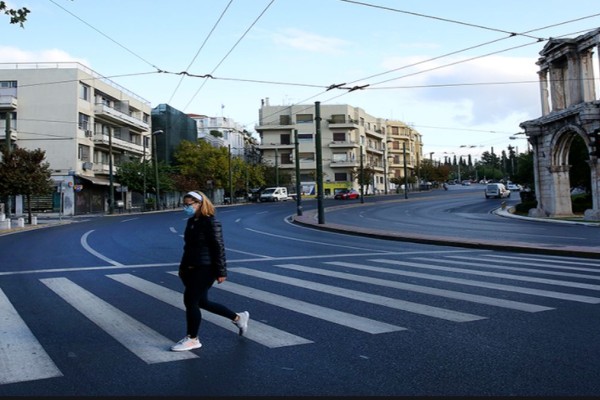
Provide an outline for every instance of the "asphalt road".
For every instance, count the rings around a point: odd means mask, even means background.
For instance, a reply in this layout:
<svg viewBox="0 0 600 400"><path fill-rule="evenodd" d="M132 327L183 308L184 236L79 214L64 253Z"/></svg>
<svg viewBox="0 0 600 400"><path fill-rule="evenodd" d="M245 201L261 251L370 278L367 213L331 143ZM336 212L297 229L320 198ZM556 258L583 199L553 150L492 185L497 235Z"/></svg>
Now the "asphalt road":
<svg viewBox="0 0 600 400"><path fill-rule="evenodd" d="M296 207L293 202L220 207L217 213L224 225L230 279L212 290L211 297L237 311L248 310L252 316L247 337L239 337L230 322L206 312L200 335L203 347L188 353L170 353L167 348L185 334L180 282L175 274L180 256L185 219L181 211L76 219L72 223L0 236L0 396L421 396L598 396L600 366L598 332L600 261L594 259L381 239L370 236L348 235L291 223ZM380 200L369 197L365 205L353 208L355 219L364 210ZM391 196L384 200L396 200L396 213L410 202ZM443 203L449 193L423 193L423 198L438 196ZM316 209L316 202L304 203L307 216ZM483 212L510 224L515 221ZM333 219L336 212L329 208L326 219Z"/></svg>

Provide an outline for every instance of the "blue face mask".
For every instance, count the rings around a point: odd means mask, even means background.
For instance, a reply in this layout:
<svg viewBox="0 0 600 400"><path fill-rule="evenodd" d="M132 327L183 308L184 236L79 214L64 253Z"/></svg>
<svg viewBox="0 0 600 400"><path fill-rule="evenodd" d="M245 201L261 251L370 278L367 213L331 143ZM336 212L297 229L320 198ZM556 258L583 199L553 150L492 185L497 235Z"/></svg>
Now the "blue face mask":
<svg viewBox="0 0 600 400"><path fill-rule="evenodd" d="M186 216L190 217L194 216L196 211L193 205L185 205L183 209L183 210L186 215Z"/></svg>

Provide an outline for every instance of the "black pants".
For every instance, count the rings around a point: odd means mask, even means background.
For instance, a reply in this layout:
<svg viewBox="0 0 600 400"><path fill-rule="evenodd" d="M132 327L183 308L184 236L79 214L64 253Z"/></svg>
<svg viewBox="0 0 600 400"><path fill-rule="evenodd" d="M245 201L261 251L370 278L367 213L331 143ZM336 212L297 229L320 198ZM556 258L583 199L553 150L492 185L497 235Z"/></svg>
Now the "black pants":
<svg viewBox="0 0 600 400"><path fill-rule="evenodd" d="M237 314L225 306L208 300L208 292L216 280L209 268L184 268L179 269L179 275L185 287L183 299L186 311L187 334L193 338L197 337L202 318L200 308L205 310L232 320L236 318Z"/></svg>

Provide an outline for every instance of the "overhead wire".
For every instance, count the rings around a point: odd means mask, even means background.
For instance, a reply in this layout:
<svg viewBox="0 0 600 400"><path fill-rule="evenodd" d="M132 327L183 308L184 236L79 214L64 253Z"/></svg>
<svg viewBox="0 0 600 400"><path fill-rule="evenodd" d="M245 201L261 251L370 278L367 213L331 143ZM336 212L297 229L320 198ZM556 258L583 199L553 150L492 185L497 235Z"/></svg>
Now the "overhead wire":
<svg viewBox="0 0 600 400"><path fill-rule="evenodd" d="M268 4L262 11L259 15L250 25L246 30L225 55L217 64L210 73L211 76L233 51L241 41L258 21L266 12L274 2L276 0L271 0ZM204 86L208 80L205 79L201 85L186 105L182 111L185 111L187 108L195 98L200 91Z"/></svg>
<svg viewBox="0 0 600 400"><path fill-rule="evenodd" d="M232 3L234 2L231 0L229 2L221 13L219 17L206 37L193 58L187 67L184 72L188 72L194 63L196 59L219 24ZM168 102L170 104L172 100L180 86L186 75L182 74L180 79Z"/></svg>

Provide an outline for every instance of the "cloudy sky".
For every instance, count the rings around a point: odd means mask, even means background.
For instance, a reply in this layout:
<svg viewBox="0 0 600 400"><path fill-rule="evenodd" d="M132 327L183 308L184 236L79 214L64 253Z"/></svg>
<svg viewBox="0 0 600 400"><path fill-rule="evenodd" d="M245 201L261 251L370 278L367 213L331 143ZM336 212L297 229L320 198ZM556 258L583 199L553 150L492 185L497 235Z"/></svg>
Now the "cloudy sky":
<svg viewBox="0 0 600 400"><path fill-rule="evenodd" d="M470 155L477 159L483 151L499 152L511 145L524 152L527 147L525 139L508 139L520 130L520 122L540 117L541 112L535 63L548 38L572 38L600 27L600 6L597 0L580 0L571 3L557 0L506 0L501 2L476 0L168 0L9 0L10 7L27 7L32 11L24 28L8 24L8 16L0 26L0 67L6 68L15 63L32 63L77 61L156 105L166 103L184 112L232 118L252 132L257 124L261 99L269 98L270 105L313 104L349 104L377 117L404 121L423 134L425 156L443 160L444 154ZM326 90L329 85L341 85L342 89ZM598 56L594 60L598 79ZM364 90L347 90L365 85Z"/></svg>

